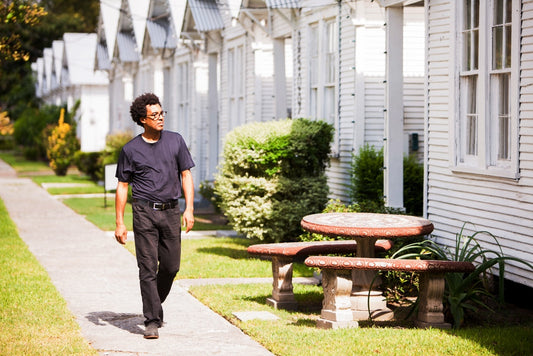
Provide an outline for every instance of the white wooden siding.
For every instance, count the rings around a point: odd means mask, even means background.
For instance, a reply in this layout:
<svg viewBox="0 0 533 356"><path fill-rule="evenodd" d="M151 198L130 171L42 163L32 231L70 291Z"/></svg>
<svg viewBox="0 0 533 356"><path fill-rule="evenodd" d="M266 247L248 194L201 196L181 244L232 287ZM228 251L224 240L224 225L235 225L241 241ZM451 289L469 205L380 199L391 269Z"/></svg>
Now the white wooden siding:
<svg viewBox="0 0 533 356"><path fill-rule="evenodd" d="M271 15L272 21L272 38L288 37L292 36L293 29L293 25L290 21L292 18L292 12L299 10L285 9L272 9L271 11L272 17Z"/></svg>
<svg viewBox="0 0 533 356"><path fill-rule="evenodd" d="M327 170L330 198L337 199L348 202L352 155L356 150L356 137L362 133L365 142L378 148L383 147L385 84L385 50L384 9L375 2L364 0L361 5L352 8L349 4L341 3L340 50L339 68L340 78L337 83L340 97L340 106L337 119L338 151ZM404 70L407 76L404 83L406 148L408 138L407 133L419 133L419 159L423 156L424 132L424 13L423 8L405 8L405 48ZM293 40L294 71L294 85L292 103L293 117L309 117L309 69L308 54L309 34L308 25L320 20L337 17L339 9L335 3L321 7L311 7L313 11L308 10L304 0L303 8ZM364 27L364 42L360 44L356 42L356 27L351 20L356 17L363 22L356 25ZM357 93L356 78L363 78L363 94ZM363 108L356 112L358 95L363 95ZM364 128L356 127L356 122L361 122L356 115L364 115ZM360 61L356 66L356 52ZM360 134L355 130L365 130Z"/></svg>
<svg viewBox="0 0 533 356"><path fill-rule="evenodd" d="M461 94L454 91L453 80L454 48L451 41L455 38L449 19L454 18L453 3L446 0L430 0L426 5L428 20L428 133L428 175L427 190L428 218L436 225L433 235L439 243L452 246L456 236L465 222L472 223L465 232L486 230L495 235L505 255L521 258L533 264L533 223L533 126L532 122L533 92L529 85L533 78L533 62L531 56L533 45L533 1L523 1L522 12L520 115L520 179L517 181L509 179L457 173L451 169L454 138L450 136L455 110L449 103ZM533 287L533 272L510 260L506 268L506 278ZM484 248L498 249L492 238L484 235L482 244Z"/></svg>

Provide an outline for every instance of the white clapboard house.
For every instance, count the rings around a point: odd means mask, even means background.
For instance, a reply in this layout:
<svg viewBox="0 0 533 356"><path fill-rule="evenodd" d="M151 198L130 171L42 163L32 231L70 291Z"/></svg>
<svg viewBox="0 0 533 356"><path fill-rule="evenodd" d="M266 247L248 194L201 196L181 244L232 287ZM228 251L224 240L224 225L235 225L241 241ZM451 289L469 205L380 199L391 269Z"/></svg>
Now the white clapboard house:
<svg viewBox="0 0 533 356"><path fill-rule="evenodd" d="M76 116L77 128L77 136L80 140L81 150L85 152L100 151L105 147L105 138L109 129L109 108L108 81L107 72L100 70L94 70L94 57L96 52L97 38L96 34L78 33L64 33L62 40L53 41L51 48L44 49L42 58L38 59L33 66L37 85L36 93L46 104L57 105L66 105L70 111L79 99L80 105Z"/></svg>
<svg viewBox="0 0 533 356"><path fill-rule="evenodd" d="M497 242L487 235L479 235L484 248L497 250L502 249L503 253L533 263L533 120L531 115L533 106L533 63L530 51L533 41L533 1L519 0L485 1L455 0L426 0L424 4L426 29L425 118L424 132L427 138L425 158L426 176L425 209L427 216L435 226L433 235L438 243L454 246L456 235L467 222L465 235L480 231L488 231L497 238ZM533 270L511 260L506 267L506 278L522 285L533 287ZM379 3L392 13L402 12L409 1L384 0Z"/></svg>

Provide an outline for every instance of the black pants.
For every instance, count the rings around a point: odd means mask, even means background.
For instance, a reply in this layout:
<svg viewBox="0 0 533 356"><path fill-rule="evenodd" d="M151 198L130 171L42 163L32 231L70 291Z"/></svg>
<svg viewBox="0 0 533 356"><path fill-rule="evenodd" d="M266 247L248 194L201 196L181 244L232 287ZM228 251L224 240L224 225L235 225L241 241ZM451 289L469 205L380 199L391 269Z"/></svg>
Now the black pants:
<svg viewBox="0 0 533 356"><path fill-rule="evenodd" d="M174 278L180 267L181 247L180 207L163 210L154 210L147 205L139 202L133 202L133 227L137 262L139 269L140 286L143 305L143 312L145 319L145 325L154 322L160 326L163 321L163 311L161 305L169 294Z"/></svg>

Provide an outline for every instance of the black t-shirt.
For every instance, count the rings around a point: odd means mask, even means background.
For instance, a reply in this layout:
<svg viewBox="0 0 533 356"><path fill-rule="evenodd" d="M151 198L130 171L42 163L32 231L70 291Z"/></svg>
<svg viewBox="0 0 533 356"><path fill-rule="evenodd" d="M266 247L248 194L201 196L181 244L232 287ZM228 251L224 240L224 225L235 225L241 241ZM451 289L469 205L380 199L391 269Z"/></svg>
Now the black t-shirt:
<svg viewBox="0 0 533 356"><path fill-rule="evenodd" d="M190 169L195 165L183 138L180 134L169 131L162 131L159 141L152 143L147 143L140 134L123 146L120 154L116 174L117 179L121 182L129 182L132 186L132 197L155 202L166 202L177 199L181 196L181 172Z"/></svg>

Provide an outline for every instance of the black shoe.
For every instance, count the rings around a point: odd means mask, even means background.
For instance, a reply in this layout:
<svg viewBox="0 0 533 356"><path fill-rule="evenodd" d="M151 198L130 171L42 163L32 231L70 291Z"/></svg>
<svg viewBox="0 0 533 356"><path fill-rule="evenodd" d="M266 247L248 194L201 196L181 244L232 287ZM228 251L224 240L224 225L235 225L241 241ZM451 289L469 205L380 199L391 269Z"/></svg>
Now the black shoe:
<svg viewBox="0 0 533 356"><path fill-rule="evenodd" d="M145 329L144 336L145 339L158 339L159 335L158 334L158 325L154 322L152 322L147 325Z"/></svg>

